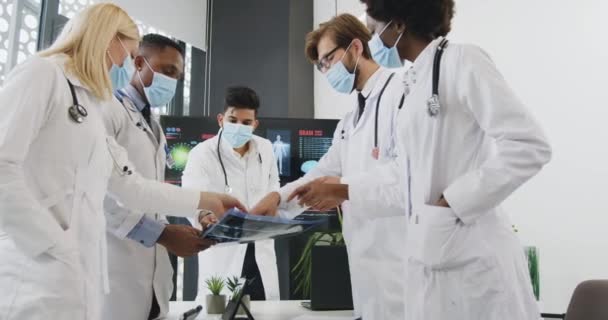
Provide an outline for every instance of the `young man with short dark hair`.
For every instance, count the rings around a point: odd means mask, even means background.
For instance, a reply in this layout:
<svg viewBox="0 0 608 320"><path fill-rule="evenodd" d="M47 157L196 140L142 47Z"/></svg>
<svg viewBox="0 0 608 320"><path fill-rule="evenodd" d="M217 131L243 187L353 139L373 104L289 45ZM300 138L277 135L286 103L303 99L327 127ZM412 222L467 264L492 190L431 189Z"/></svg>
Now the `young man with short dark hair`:
<svg viewBox="0 0 608 320"><path fill-rule="evenodd" d="M225 111L217 116L218 123L221 128L217 136L198 144L190 153L182 178L182 186L205 191L231 194L249 208L259 201L265 194L279 190L279 175L271 141L253 134L259 123L257 116L261 102L254 90L246 87L237 86L228 88L225 97ZM212 276L219 275L224 277L241 276L253 281L245 294L249 294L252 300L280 300L277 265L273 239L249 244L212 248L199 254L199 288L205 288L204 281ZM208 290L199 290L199 296L204 297Z"/></svg>

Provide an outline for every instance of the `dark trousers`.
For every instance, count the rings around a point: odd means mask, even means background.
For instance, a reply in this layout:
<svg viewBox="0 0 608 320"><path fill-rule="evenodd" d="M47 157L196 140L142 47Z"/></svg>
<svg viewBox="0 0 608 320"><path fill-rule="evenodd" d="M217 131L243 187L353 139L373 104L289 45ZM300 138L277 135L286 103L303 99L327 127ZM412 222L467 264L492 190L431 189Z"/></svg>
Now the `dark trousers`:
<svg viewBox="0 0 608 320"><path fill-rule="evenodd" d="M148 320L152 320L157 319L160 313L160 308L158 303L154 291L153 294L153 299L152 304L148 318Z"/></svg>
<svg viewBox="0 0 608 320"><path fill-rule="evenodd" d="M260 271L255 257L255 244L253 243L248 244L244 261L241 277L246 278L250 282L244 294L249 294L252 301L266 300L265 292Z"/></svg>

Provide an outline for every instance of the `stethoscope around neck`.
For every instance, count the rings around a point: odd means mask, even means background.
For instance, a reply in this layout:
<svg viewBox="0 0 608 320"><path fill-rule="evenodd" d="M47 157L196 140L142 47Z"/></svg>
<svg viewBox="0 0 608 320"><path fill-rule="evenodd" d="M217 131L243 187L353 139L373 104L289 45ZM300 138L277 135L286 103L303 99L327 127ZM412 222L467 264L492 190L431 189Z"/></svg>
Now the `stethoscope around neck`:
<svg viewBox="0 0 608 320"><path fill-rule="evenodd" d="M227 172L224 165L220 149L221 149L221 143L222 139L223 129L221 129L218 137L217 148L217 153L221 168L223 173L225 185L224 192L227 194L232 194L234 189L230 186L227 175ZM262 158L260 153L258 153L258 159L260 164L262 164Z"/></svg>
<svg viewBox="0 0 608 320"><path fill-rule="evenodd" d="M378 100L376 102L375 114L374 125L374 149L377 150L379 145L379 137L378 133L379 119L380 104L384 93L389 84L396 74L392 72L384 84L378 96ZM346 130L341 130L342 139L345 140ZM403 96L399 107L400 109L403 102Z"/></svg>
<svg viewBox="0 0 608 320"><path fill-rule="evenodd" d="M430 117L436 117L439 113L441 108L439 98L439 91L440 69L441 59L442 55L446 48L449 41L444 38L439 44L436 50L434 57L432 73L432 92L431 96L427 101L427 110Z"/></svg>
<svg viewBox="0 0 608 320"><path fill-rule="evenodd" d="M137 127L143 131L143 132L148 133L148 128L145 126L147 125L141 122L143 121L138 121L133 117L132 113L124 104L124 98L129 96L125 93L120 90L115 91L115 96L121 103L121 104L127 113L130 119Z"/></svg>
<svg viewBox="0 0 608 320"><path fill-rule="evenodd" d="M75 90L74 86L70 80L66 78L71 93L72 99L72 105L68 109L68 114L71 119L78 124L82 124L87 117L88 117L88 113L85 107L80 104ZM117 171L120 176L129 176L133 174L133 170L127 165L120 165L116 158L111 150L109 150L109 154L113 162L114 167Z"/></svg>
<svg viewBox="0 0 608 320"><path fill-rule="evenodd" d="M83 123L87 116L88 116L88 112L85 107L80 104L77 97L74 86L70 80L66 78L71 93L72 99L72 105L68 109L68 113L71 119L77 123Z"/></svg>

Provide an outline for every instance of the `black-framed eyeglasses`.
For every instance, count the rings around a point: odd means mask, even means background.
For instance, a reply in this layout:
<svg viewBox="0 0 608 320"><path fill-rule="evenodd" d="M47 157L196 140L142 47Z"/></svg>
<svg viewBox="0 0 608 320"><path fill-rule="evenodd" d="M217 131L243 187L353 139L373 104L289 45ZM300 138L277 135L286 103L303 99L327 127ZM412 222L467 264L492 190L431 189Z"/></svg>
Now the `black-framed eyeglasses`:
<svg viewBox="0 0 608 320"><path fill-rule="evenodd" d="M315 64L317 68L320 72L324 72L328 70L331 66L331 61L333 58L333 54L342 47L338 46L332 50L328 53Z"/></svg>

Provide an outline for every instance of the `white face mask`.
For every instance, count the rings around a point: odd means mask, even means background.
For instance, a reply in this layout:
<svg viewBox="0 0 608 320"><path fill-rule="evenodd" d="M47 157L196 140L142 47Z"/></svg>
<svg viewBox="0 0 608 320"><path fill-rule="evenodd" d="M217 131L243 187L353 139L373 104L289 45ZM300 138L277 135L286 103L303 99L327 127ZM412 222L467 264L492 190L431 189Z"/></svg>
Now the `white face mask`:
<svg viewBox="0 0 608 320"><path fill-rule="evenodd" d="M117 65L112 57L109 52L107 52L108 56L112 62L112 66L110 72L110 77L112 84L114 90L118 90L126 87L129 83L135 71L135 67L132 59L130 54L119 37L118 40L123 48L127 54L121 66Z"/></svg>
<svg viewBox="0 0 608 320"><path fill-rule="evenodd" d="M237 124L224 121L222 129L222 138L234 149L242 147L248 142L252 139L253 133L253 126L240 124Z"/></svg>
<svg viewBox="0 0 608 320"><path fill-rule="evenodd" d="M403 66L403 61L400 57L397 49L397 45L402 37L403 36L403 32L399 35L394 45L390 48L386 46L380 37L386 30L392 22L391 20L379 33L375 33L370 42L369 41L369 46L373 57L376 62L382 66L388 68L399 68Z"/></svg>

